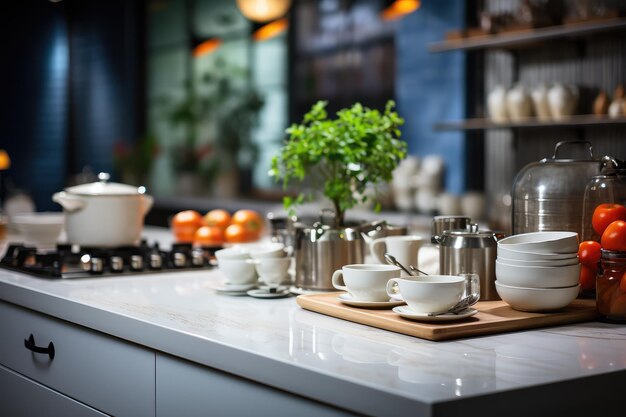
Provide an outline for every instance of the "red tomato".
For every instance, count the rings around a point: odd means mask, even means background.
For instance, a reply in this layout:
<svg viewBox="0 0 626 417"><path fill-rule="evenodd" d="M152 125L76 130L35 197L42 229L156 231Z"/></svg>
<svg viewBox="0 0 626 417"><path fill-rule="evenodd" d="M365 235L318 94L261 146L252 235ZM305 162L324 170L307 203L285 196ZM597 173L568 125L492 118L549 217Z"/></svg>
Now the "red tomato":
<svg viewBox="0 0 626 417"><path fill-rule="evenodd" d="M224 232L222 228L214 226L203 226L196 230L193 240L194 245L206 246L217 245L224 242Z"/></svg>
<svg viewBox="0 0 626 417"><path fill-rule="evenodd" d="M214 226L219 227L223 230L230 224L231 220L231 216L229 212L225 210L221 209L214 209L205 214L204 218L205 222L208 226Z"/></svg>
<svg viewBox="0 0 626 417"><path fill-rule="evenodd" d="M622 277L620 282L620 286L619 287L622 292L626 293L626 272Z"/></svg>
<svg viewBox="0 0 626 417"><path fill-rule="evenodd" d="M203 220L201 214L193 210L185 210L174 215L171 222L171 228L178 242L192 242L197 229L202 226Z"/></svg>
<svg viewBox="0 0 626 417"><path fill-rule="evenodd" d="M602 248L607 250L622 251L626 251L626 221L616 220L607 226L601 238L601 244Z"/></svg>
<svg viewBox="0 0 626 417"><path fill-rule="evenodd" d="M242 225L245 229L248 235L254 239L258 239L262 231L263 227L263 219L259 213L255 211L251 210L238 210L233 214L231 222L234 224Z"/></svg>
<svg viewBox="0 0 626 417"><path fill-rule="evenodd" d="M601 257L601 246L599 242L593 241L582 241L579 246L578 256L581 263L595 270L598 268L598 263Z"/></svg>
<svg viewBox="0 0 626 417"><path fill-rule="evenodd" d="M239 224L231 224L226 228L224 232L225 240L230 243L241 243L250 241L251 239L249 234L243 226Z"/></svg>
<svg viewBox="0 0 626 417"><path fill-rule="evenodd" d="M626 316L626 294L616 292L613 297L611 303L610 310L610 314L616 316Z"/></svg>
<svg viewBox="0 0 626 417"><path fill-rule="evenodd" d="M613 222L617 220L626 220L626 207L622 205L618 204L607 203L598 205L595 209L592 218L592 226L594 230L598 235L602 235L606 228Z"/></svg>
<svg viewBox="0 0 626 417"><path fill-rule="evenodd" d="M581 290L591 290L595 288L596 284L596 275L597 273L595 268L591 268L584 264L581 264L580 276L579 281L581 285Z"/></svg>

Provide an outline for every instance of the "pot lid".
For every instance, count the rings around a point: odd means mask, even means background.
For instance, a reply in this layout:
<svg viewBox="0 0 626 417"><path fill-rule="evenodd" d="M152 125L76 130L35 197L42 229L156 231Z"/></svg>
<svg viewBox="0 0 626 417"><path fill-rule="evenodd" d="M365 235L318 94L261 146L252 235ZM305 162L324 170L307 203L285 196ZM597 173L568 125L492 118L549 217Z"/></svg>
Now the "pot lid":
<svg viewBox="0 0 626 417"><path fill-rule="evenodd" d="M102 172L98 174L99 181L90 183L82 184L66 188L65 192L73 194L94 196L98 195L117 196L131 196L145 194L146 189L143 186L137 187L125 184L110 182L108 182L111 176L107 173Z"/></svg>

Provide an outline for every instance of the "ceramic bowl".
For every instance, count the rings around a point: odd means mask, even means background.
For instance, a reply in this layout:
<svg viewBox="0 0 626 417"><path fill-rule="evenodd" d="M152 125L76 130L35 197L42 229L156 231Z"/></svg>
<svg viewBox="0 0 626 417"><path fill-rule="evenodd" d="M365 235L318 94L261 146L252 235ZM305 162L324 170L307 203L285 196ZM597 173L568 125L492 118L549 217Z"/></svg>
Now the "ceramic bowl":
<svg viewBox="0 0 626 417"><path fill-rule="evenodd" d="M496 262L496 278L501 284L506 285L523 287L538 288L570 287L577 284L579 280L580 268L580 264L564 266L549 267L535 266L524 266L507 264L498 259Z"/></svg>
<svg viewBox="0 0 626 417"><path fill-rule="evenodd" d="M502 239L498 243L498 248L502 247L508 249L514 250L547 254L564 254L578 252L578 234L574 232L546 231L548 232L534 232L515 235Z"/></svg>
<svg viewBox="0 0 626 417"><path fill-rule="evenodd" d="M517 250L509 248L505 245L497 247L497 258L504 258L512 260L533 261L546 261L570 259L576 257L577 257L578 250L568 253L541 253L530 251Z"/></svg>
<svg viewBox="0 0 626 417"><path fill-rule="evenodd" d="M65 216L63 213L51 212L34 212L30 213L21 213L13 215L11 219L20 234L24 237L25 243L40 246L54 246L59 238L65 223Z"/></svg>
<svg viewBox="0 0 626 417"><path fill-rule="evenodd" d="M519 311L534 312L552 311L562 309L571 303L579 294L580 284L568 287L556 288L531 288L505 285L496 280L496 289L500 297L514 309Z"/></svg>
<svg viewBox="0 0 626 417"><path fill-rule="evenodd" d="M531 267L560 267L564 266L575 265L579 263L579 259L578 256L563 259L545 260L528 260L510 259L502 256L498 256L497 260L503 263L516 266Z"/></svg>

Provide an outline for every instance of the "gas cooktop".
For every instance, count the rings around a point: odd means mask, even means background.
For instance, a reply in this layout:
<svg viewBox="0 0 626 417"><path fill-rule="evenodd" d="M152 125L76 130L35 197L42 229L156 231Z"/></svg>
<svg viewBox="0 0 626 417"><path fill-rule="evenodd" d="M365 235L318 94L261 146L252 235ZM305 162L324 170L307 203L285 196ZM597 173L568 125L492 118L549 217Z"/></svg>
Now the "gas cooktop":
<svg viewBox="0 0 626 417"><path fill-rule="evenodd" d="M180 271L212 268L214 264L214 253L219 247L204 248L194 247L190 244L173 244L170 250L162 250L157 243L150 245L144 239L139 246L134 246L111 248L90 248L61 244L57 245L56 250L48 251L40 251L36 248L17 243L8 245L5 255L0 261L0 267L11 270L39 277L56 279L79 278L85 278L143 274L167 271Z"/></svg>

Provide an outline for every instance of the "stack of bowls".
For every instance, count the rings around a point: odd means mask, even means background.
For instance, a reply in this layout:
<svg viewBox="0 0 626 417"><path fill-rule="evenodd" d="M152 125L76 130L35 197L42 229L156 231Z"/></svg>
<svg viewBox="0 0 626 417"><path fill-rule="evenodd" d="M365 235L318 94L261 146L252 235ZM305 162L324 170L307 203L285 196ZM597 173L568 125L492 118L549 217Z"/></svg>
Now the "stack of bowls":
<svg viewBox="0 0 626 417"><path fill-rule="evenodd" d="M563 308L572 302L577 296L579 292L579 283L580 265L578 257L578 237L576 232L537 232L514 235L498 241L496 265L496 289L501 298L513 308L522 311L551 311Z"/></svg>

